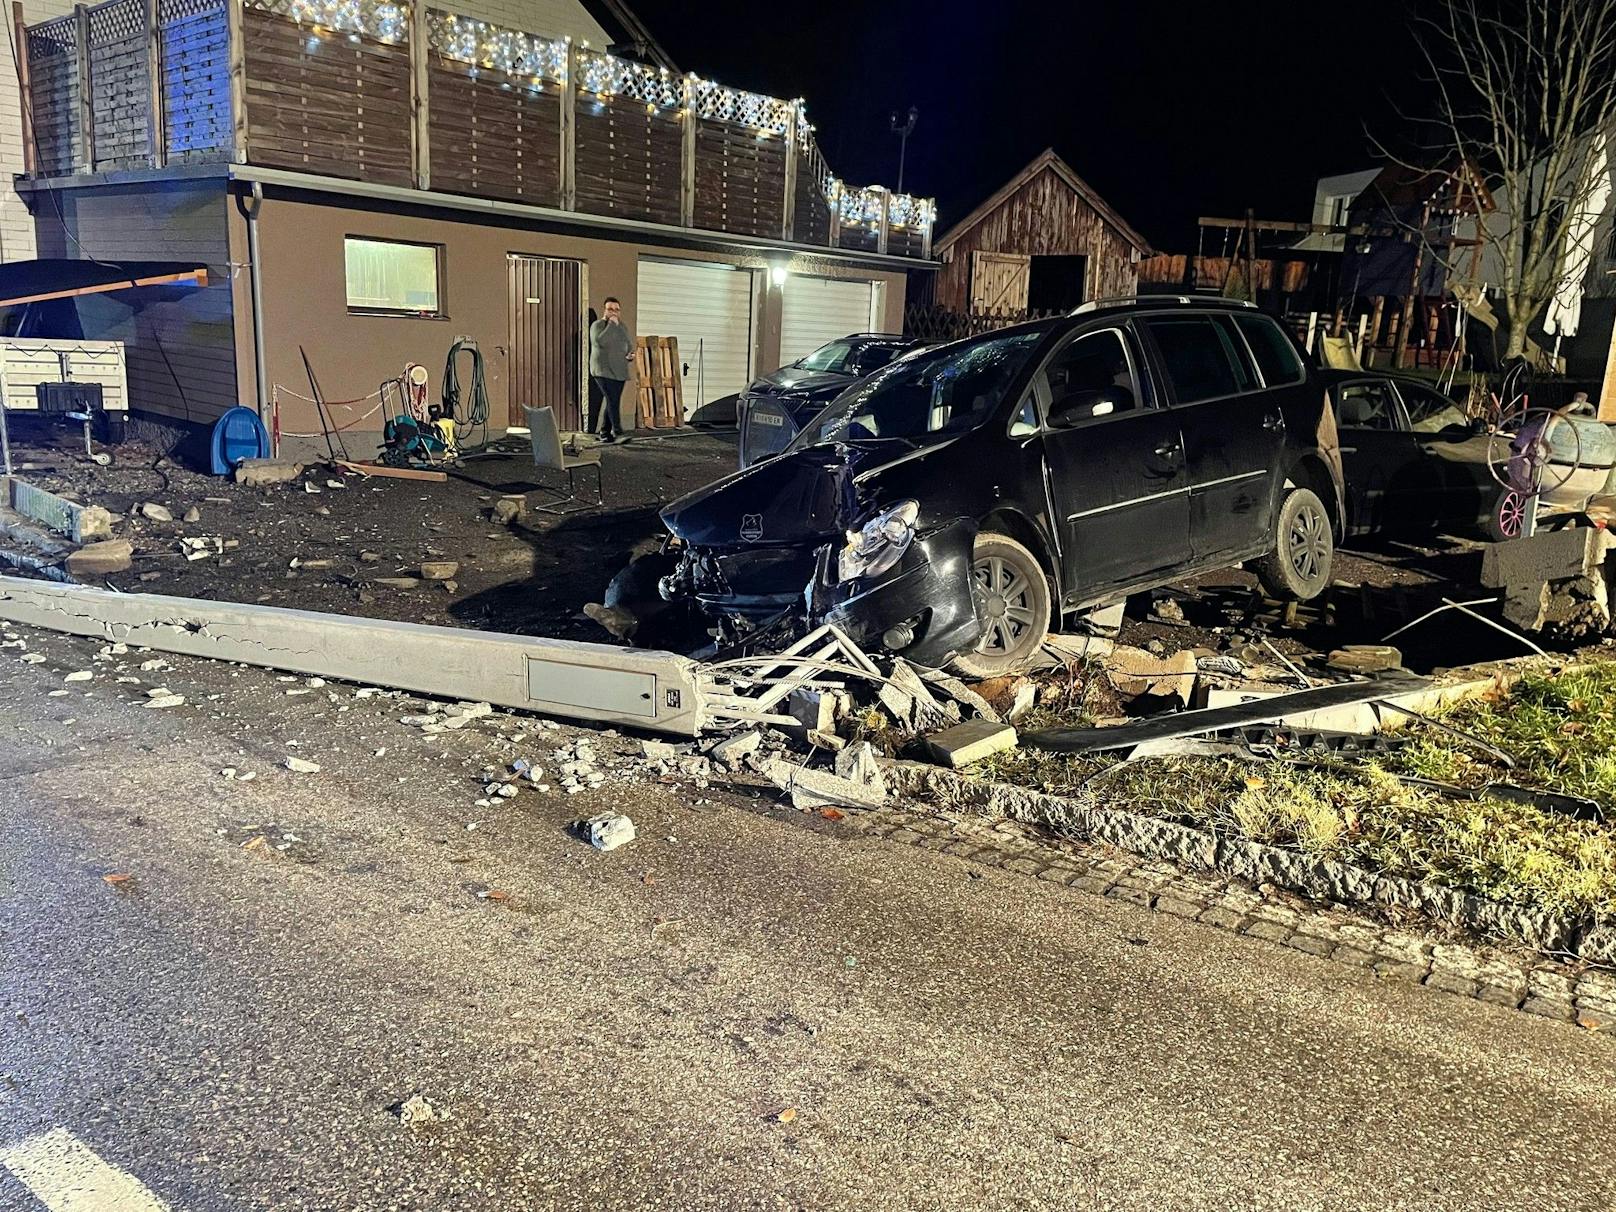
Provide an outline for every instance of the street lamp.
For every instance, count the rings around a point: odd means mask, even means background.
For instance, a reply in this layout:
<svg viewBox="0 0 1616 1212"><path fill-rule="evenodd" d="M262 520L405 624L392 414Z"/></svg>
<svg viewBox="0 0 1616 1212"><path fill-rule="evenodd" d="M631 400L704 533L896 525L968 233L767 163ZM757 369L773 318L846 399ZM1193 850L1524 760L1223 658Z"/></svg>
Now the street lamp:
<svg viewBox="0 0 1616 1212"><path fill-rule="evenodd" d="M904 120L900 120L900 116L896 110L889 114L890 131L900 137L900 160L898 172L896 193L903 194L907 139L914 130L918 120L918 109L912 105L908 110Z"/></svg>

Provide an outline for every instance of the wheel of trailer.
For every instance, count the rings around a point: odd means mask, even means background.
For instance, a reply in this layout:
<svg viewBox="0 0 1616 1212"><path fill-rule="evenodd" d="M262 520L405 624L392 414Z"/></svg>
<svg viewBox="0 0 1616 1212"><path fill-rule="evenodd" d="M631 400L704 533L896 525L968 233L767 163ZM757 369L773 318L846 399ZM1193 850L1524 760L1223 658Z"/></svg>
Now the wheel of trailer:
<svg viewBox="0 0 1616 1212"><path fill-rule="evenodd" d="M1275 598L1307 601L1319 595L1329 583L1333 556L1333 530L1329 515L1321 499L1309 488L1292 488L1284 499L1275 519L1273 549L1252 566L1264 589Z"/></svg>
<svg viewBox="0 0 1616 1212"><path fill-rule="evenodd" d="M1507 489L1499 495L1483 527L1487 538L1496 543L1520 537L1523 531L1527 508L1527 497L1514 489Z"/></svg>
<svg viewBox="0 0 1616 1212"><path fill-rule="evenodd" d="M1051 609L1051 592L1048 579L1035 556L1022 544L1003 534L984 532L977 535L973 551L972 575L978 610L985 626L977 650L955 659L955 666L968 676L989 677L1015 670L1037 653L1047 633Z"/></svg>

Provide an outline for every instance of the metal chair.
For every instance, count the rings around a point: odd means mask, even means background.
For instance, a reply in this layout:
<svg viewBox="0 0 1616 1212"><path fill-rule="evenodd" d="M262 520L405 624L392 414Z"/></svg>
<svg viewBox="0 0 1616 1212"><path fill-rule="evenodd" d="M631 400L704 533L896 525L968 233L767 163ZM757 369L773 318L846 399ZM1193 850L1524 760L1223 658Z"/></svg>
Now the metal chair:
<svg viewBox="0 0 1616 1212"><path fill-rule="evenodd" d="M575 474L580 467L593 467L596 476L597 505L604 505L600 450L591 450L576 455L565 452L553 407L524 407L534 464L536 468L566 472L568 480L567 494L554 506L534 506L540 513L569 514L591 508L588 504L577 499ZM557 492L561 490L546 487L546 491Z"/></svg>

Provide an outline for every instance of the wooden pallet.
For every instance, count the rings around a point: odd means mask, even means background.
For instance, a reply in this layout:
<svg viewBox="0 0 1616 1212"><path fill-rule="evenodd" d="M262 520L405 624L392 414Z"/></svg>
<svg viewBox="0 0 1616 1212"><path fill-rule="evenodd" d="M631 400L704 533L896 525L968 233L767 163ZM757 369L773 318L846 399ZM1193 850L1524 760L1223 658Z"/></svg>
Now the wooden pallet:
<svg viewBox="0 0 1616 1212"><path fill-rule="evenodd" d="M643 429L656 427L656 411L652 370L654 337L639 337L636 342L634 357L635 380L637 392L637 427Z"/></svg>
<svg viewBox="0 0 1616 1212"><path fill-rule="evenodd" d="M654 352L654 376L656 403L656 427L680 427L684 419L681 366L677 338L671 337L657 337Z"/></svg>

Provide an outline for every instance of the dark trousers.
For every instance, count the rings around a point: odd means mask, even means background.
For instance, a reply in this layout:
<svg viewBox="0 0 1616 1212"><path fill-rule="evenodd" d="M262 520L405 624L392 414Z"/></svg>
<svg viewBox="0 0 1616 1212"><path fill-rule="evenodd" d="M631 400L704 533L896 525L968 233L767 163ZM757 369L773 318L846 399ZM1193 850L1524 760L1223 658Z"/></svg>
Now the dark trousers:
<svg viewBox="0 0 1616 1212"><path fill-rule="evenodd" d="M625 381L592 375L592 382L599 388L600 400L598 415L591 424L591 431L604 439L612 439L621 433L620 404Z"/></svg>

